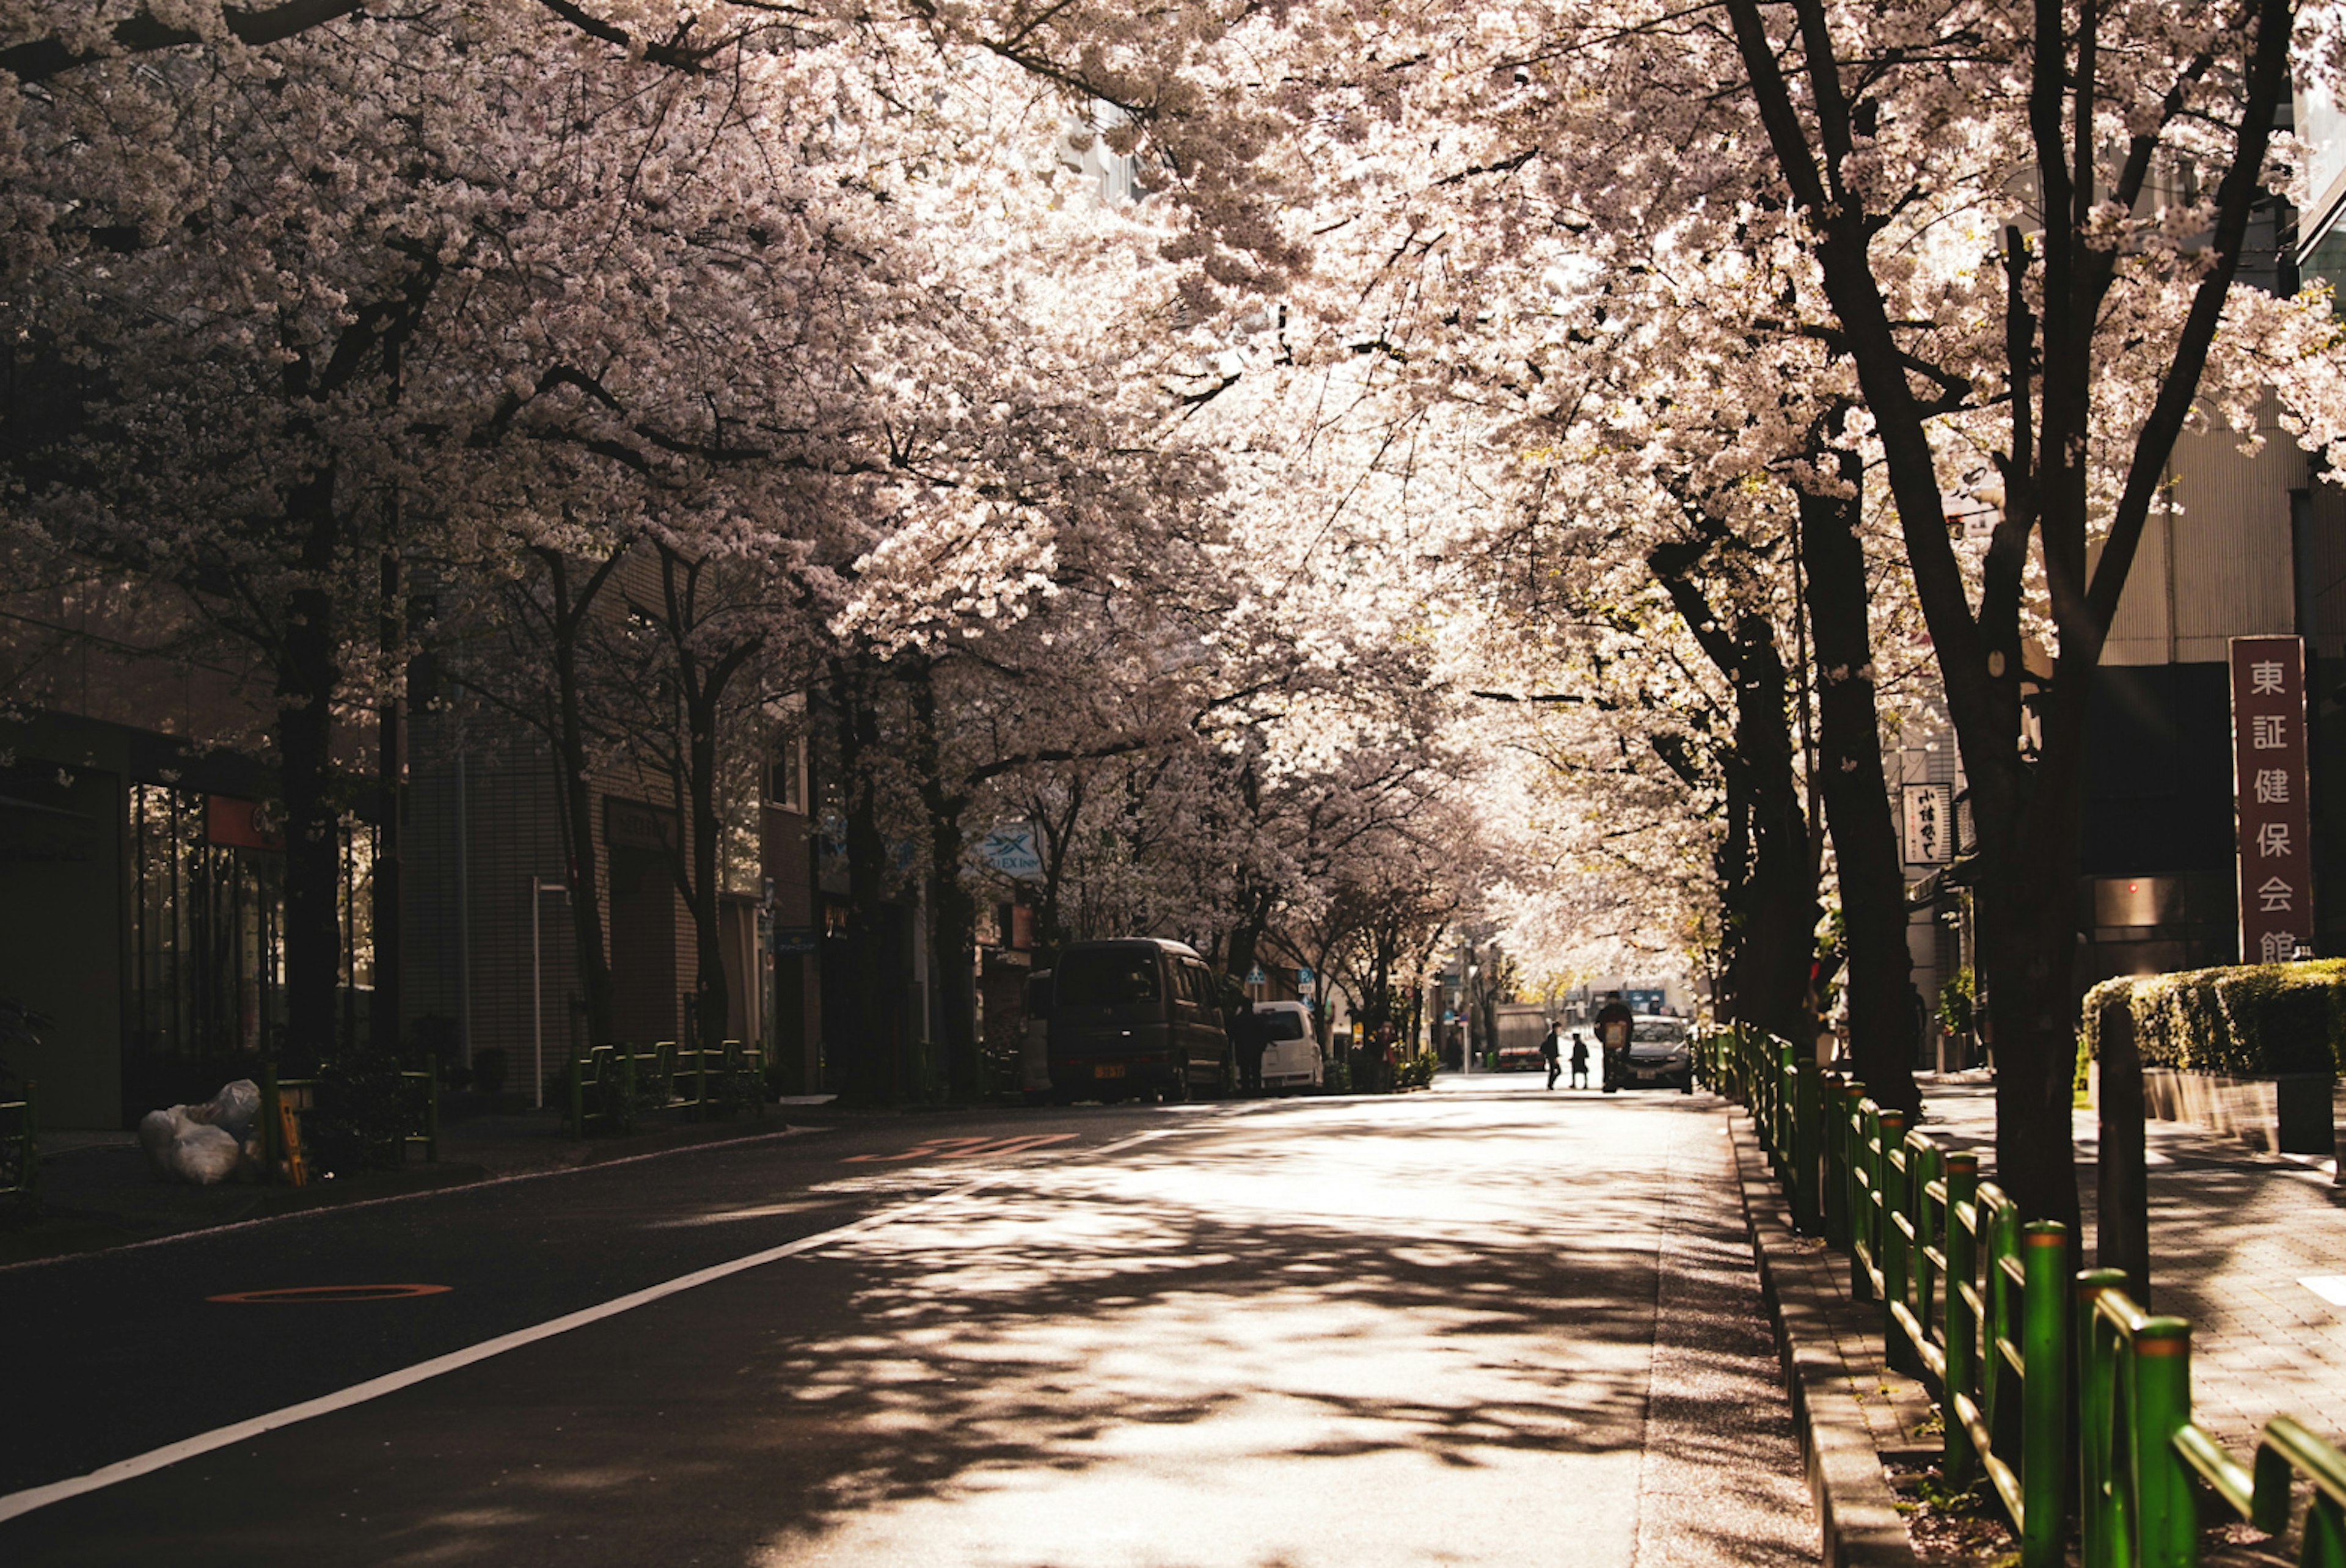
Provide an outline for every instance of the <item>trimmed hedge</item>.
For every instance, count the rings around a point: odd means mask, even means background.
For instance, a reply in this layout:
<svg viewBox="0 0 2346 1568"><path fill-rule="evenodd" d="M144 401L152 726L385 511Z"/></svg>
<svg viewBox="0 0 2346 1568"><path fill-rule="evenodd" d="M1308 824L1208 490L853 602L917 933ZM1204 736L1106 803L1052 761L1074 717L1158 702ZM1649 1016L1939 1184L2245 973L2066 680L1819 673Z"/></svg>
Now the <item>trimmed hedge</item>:
<svg viewBox="0 0 2346 1568"><path fill-rule="evenodd" d="M2243 1076L2336 1072L2346 1063L2346 960L2320 960L2285 964L2233 966L2107 980L2089 990L2083 1002L2079 1045L2084 1057L2098 1055L2099 1022L2105 1006L2127 1004L2134 1023L2137 1046L2144 1066Z"/></svg>

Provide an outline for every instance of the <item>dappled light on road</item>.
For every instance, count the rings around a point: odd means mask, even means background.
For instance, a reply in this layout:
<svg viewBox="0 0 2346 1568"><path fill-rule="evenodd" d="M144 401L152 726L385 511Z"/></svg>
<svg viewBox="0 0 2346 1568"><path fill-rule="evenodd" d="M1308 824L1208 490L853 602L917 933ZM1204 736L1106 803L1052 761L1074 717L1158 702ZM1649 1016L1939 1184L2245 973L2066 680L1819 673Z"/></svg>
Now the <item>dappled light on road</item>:
<svg viewBox="0 0 2346 1568"><path fill-rule="evenodd" d="M1542 1544L1571 1540L1579 1560L1627 1563L1635 1542L1654 1351L1655 1260L1678 1145L1716 1137L1717 1123L1658 1105L1639 1115L1644 1139L1591 1138L1570 1125L1597 1107L1525 1105L1522 1115L1423 1100L1294 1110L1142 1148L1115 1165L1036 1166L908 1225L861 1236L834 1255L857 1266L857 1332L798 1343L765 1371L797 1420L821 1420L856 1462L824 1479L758 1560L1041 1563L1505 1562L1545 1557ZM1728 1404L1772 1391L1740 1384L1713 1390ZM1749 1454L1725 1443L1701 1457L1746 1465Z"/></svg>

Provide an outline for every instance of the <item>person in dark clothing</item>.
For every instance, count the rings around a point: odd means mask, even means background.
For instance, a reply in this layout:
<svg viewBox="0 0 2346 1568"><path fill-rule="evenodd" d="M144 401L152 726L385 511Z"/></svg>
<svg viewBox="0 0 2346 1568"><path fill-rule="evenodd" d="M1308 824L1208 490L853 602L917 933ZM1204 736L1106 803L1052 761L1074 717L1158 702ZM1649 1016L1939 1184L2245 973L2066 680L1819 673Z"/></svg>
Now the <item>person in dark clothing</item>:
<svg viewBox="0 0 2346 1568"><path fill-rule="evenodd" d="M1559 1027L1553 1023L1540 1042L1539 1053L1546 1070L1545 1088L1552 1091L1561 1071L1561 1036Z"/></svg>
<svg viewBox="0 0 2346 1568"><path fill-rule="evenodd" d="M1262 1066L1268 1045L1268 1020L1255 1011L1250 1000L1242 1004L1230 1027L1230 1038L1239 1070L1240 1093L1257 1095L1263 1092Z"/></svg>
<svg viewBox="0 0 2346 1568"><path fill-rule="evenodd" d="M1571 1078L1569 1087L1588 1088L1588 1067L1589 1056L1587 1044L1580 1032L1576 1031L1573 1033L1570 1056Z"/></svg>

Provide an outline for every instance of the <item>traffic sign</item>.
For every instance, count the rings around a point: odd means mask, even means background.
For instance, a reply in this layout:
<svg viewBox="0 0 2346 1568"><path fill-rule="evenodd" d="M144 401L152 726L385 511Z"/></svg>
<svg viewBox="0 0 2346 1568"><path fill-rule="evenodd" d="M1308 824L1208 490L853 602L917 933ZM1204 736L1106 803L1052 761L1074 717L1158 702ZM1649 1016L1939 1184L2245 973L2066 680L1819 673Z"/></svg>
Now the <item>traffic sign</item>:
<svg viewBox="0 0 2346 1568"><path fill-rule="evenodd" d="M1264 971L1259 964L1251 968L1247 977L1246 983L1250 985L1262 985L1267 983L1267 977Z"/></svg>

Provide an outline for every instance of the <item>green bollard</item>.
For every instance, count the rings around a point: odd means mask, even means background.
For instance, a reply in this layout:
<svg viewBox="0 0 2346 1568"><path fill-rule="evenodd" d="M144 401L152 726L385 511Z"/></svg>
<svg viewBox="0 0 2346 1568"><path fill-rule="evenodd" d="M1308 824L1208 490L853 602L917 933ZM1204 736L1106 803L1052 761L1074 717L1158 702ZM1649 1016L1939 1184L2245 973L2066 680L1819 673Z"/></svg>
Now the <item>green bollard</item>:
<svg viewBox="0 0 2346 1568"><path fill-rule="evenodd" d="M1882 1331L1886 1360L1892 1369L1911 1376L1920 1375L1921 1365L1891 1308L1892 1304L1907 1302L1911 1259L1909 1237L1897 1222L1910 1208L1911 1173L1906 1169L1903 1112L1885 1107L1878 1112L1880 1192L1876 1232L1878 1251L1876 1264L1882 1274Z"/></svg>
<svg viewBox="0 0 2346 1568"><path fill-rule="evenodd" d="M2189 1325L2179 1318L2150 1318L2137 1328L2128 1367L2119 1369L2119 1377L2132 1377L2131 1451L2140 1568L2191 1568L2197 1560L2198 1531L2193 1473L2173 1446L2173 1438L2190 1418Z"/></svg>
<svg viewBox="0 0 2346 1568"><path fill-rule="evenodd" d="M1946 1276L1943 1281L1945 1373L1942 1393L1942 1414L1944 1435L1943 1469L1948 1486L1967 1489L1977 1477L1979 1455L1958 1410L1958 1395L1978 1402L1977 1370L1979 1354L1978 1319L1963 1288L1977 1281L1977 1246L1974 1229L1963 1222L1957 1208L1975 1201L1978 1182L1976 1153L1960 1151L1948 1154L1944 1160L1947 1197L1945 1218Z"/></svg>
<svg viewBox="0 0 2346 1568"><path fill-rule="evenodd" d="M2023 1364L2023 1432L2019 1468L2023 1498L2021 1538L2022 1568L2058 1568L2063 1560L2064 1494L2071 1455L2067 1440L2070 1280L2066 1227L2058 1222L2038 1221L2025 1226L2020 1240L2024 1276L2021 1347Z"/></svg>
<svg viewBox="0 0 2346 1568"><path fill-rule="evenodd" d="M2080 1568L2124 1568L2130 1558L2123 1544L2127 1538L2119 1506L2119 1482L2115 1470L2116 1400L2116 1336L2099 1320L2098 1303L2106 1291L2123 1291L2127 1280L2123 1270L2101 1268L2078 1272L2075 1288L2076 1340L2075 1350L2078 1389L2078 1505Z"/></svg>

